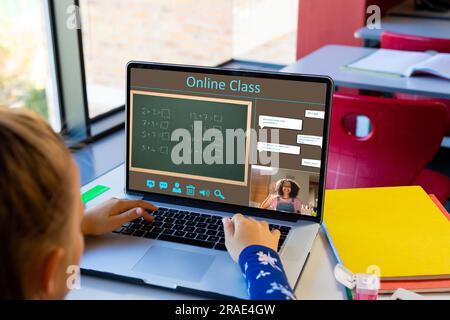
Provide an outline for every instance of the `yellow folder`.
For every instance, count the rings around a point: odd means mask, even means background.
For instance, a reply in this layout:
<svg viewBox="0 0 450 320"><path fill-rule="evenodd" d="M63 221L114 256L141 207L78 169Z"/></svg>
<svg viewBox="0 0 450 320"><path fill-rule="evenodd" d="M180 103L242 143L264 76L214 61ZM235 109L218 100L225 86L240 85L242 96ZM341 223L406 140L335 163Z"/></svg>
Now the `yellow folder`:
<svg viewBox="0 0 450 320"><path fill-rule="evenodd" d="M330 242L337 257L344 266L355 273L366 273L368 267L375 266L379 268L382 278L386 280L403 279L419 279L450 278L450 223L421 187L410 186L405 187L370 188L354 189L327 190L325 198L324 219L325 228Z"/></svg>

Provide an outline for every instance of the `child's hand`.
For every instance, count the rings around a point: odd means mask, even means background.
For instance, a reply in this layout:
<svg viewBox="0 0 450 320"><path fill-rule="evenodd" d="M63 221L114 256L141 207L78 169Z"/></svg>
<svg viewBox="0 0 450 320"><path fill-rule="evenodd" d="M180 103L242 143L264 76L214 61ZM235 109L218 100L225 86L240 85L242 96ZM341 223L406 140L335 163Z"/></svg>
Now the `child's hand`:
<svg viewBox="0 0 450 320"><path fill-rule="evenodd" d="M134 220L137 218L142 217L151 222L153 218L145 209L152 211L158 209L153 205L143 200L121 200L113 198L98 206L87 210L83 218L82 225L82 231L84 235L98 235L113 231L127 222Z"/></svg>
<svg viewBox="0 0 450 320"><path fill-rule="evenodd" d="M271 195L277 196L277 194L276 183L274 182L272 183L271 183L269 187L269 191Z"/></svg>
<svg viewBox="0 0 450 320"><path fill-rule="evenodd" d="M245 248L251 245L260 245L265 246L277 251L278 244L280 236L280 231L275 229L270 232L268 223L264 221L259 222L252 218L245 218L242 214L237 214L232 218L224 218L223 220L225 237L225 244L233 260L237 262L240 254Z"/></svg>

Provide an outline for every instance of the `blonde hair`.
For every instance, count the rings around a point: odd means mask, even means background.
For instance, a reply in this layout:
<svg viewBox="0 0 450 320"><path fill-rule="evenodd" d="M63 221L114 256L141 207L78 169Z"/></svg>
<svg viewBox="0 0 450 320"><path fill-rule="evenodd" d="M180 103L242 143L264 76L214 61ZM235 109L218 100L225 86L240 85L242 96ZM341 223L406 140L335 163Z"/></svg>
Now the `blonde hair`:
<svg viewBox="0 0 450 320"><path fill-rule="evenodd" d="M70 152L65 146L61 137L53 131L45 121L34 113L19 110L0 108L0 260L2 264L0 268L0 299L26 299L26 284L24 280L24 276L34 257L39 256L40 248L53 243L61 243L69 215L67 208L73 203L69 179L69 172L71 157Z"/></svg>

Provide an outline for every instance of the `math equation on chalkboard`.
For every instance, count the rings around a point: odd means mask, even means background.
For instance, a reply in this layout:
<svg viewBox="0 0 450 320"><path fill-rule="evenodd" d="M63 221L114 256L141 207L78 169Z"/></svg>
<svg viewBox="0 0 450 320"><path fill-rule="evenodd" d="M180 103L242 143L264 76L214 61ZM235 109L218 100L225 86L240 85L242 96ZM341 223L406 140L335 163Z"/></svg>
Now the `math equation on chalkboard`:
<svg viewBox="0 0 450 320"><path fill-rule="evenodd" d="M178 128L173 128L170 123L171 117L171 110L169 109L151 107L147 106L143 106L141 109L141 115L144 117L152 116L148 118L141 119L141 128L140 137L144 143L141 146L141 152L148 152L159 153L163 155L168 155L169 149L168 144L171 140L171 131L175 130ZM205 112L189 112L189 125L183 129L188 130L191 134L191 140L194 140L194 132L195 128L201 128L202 133L210 129L215 129L221 132L223 131L223 116L224 115L212 112L209 113Z"/></svg>
<svg viewBox="0 0 450 320"><path fill-rule="evenodd" d="M188 174L192 177L207 177L222 181L232 180L236 183L245 183L246 176L246 166L240 163L230 164L225 171L221 165L219 170L220 161L212 164L208 163L194 164L194 160L200 158L205 150L210 150L215 158L226 159L228 151L224 147L224 138L229 130L248 130L251 123L251 112L252 102L239 100L156 92L132 92L130 111L131 119L130 128L132 132L131 138L131 167L144 172L153 173ZM184 162L180 164L172 160L174 149L177 156L182 155ZM237 142L234 146L233 156L237 158ZM245 146L248 153L249 142Z"/></svg>

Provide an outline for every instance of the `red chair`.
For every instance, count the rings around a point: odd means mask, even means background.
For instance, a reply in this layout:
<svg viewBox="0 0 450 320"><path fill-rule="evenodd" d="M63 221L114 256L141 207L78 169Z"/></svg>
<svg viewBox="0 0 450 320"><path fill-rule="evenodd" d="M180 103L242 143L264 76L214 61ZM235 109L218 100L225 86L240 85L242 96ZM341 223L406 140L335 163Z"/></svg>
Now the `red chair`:
<svg viewBox="0 0 450 320"><path fill-rule="evenodd" d="M425 168L439 148L446 129L446 108L442 103L430 100L426 101L403 100L335 93L333 102L326 187L330 189L389 186L421 185L429 193L433 193L443 203L447 200L450 194L450 179L446 176ZM353 114L364 115L371 120L371 132L367 137L359 138L351 134L345 125L347 116Z"/></svg>
<svg viewBox="0 0 450 320"><path fill-rule="evenodd" d="M443 53L450 53L450 39L431 38L401 34L389 32L383 32L381 36L381 48L390 49L412 51L424 51L431 50ZM446 99L435 99L443 102L447 107L447 116L448 122L446 134L450 137L450 100ZM412 99L419 100L424 99L424 97L405 94L398 93L395 97L402 99Z"/></svg>
<svg viewBox="0 0 450 320"><path fill-rule="evenodd" d="M386 49L390 49L410 51L423 51L432 50L443 53L450 53L450 39L445 39L425 37L402 34L384 31L381 35L381 48Z"/></svg>

